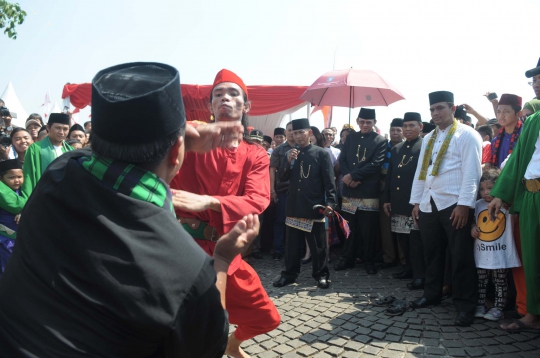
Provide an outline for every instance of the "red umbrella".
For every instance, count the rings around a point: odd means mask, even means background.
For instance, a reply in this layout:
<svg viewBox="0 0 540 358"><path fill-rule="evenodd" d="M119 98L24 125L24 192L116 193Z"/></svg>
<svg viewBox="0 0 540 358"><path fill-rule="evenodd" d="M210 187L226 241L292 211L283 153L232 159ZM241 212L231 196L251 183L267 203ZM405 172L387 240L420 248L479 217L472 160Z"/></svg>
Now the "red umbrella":
<svg viewBox="0 0 540 358"><path fill-rule="evenodd" d="M317 79L303 94L300 98L301 99L316 105L323 106L327 105L353 108L363 106L386 106L397 101L404 99L403 95L394 87L373 71L365 70L346 69L346 70L331 71L324 74ZM350 110L349 112L349 124L350 122Z"/></svg>

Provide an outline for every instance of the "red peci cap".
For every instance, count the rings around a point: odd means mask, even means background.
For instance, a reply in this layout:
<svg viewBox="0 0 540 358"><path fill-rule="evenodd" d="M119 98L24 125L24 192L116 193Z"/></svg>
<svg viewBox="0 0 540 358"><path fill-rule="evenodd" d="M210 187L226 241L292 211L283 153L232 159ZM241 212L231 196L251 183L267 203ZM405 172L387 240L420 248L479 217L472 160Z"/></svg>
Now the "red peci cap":
<svg viewBox="0 0 540 358"><path fill-rule="evenodd" d="M499 102L497 103L500 105L505 105L516 106L521 108L522 106L522 98L516 95L510 94L503 94L500 98Z"/></svg>
<svg viewBox="0 0 540 358"><path fill-rule="evenodd" d="M246 86L240 77L239 77L234 73L233 72L226 69L222 69L222 70L218 72L216 76L214 81L213 86L214 87L219 84L225 82L229 82L234 83L241 87L245 94L248 96L248 92Z"/></svg>

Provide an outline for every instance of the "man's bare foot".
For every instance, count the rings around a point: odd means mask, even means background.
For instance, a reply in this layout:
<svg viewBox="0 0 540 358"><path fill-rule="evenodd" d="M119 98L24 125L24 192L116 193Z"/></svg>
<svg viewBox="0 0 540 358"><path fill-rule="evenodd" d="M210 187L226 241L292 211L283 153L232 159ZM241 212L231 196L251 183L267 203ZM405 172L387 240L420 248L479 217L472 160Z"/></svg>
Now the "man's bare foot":
<svg viewBox="0 0 540 358"><path fill-rule="evenodd" d="M228 356L235 358L250 358L250 356L245 353L240 347L240 344L243 342L238 340L234 337L234 333L229 336L228 341L227 347L225 353Z"/></svg>
<svg viewBox="0 0 540 358"><path fill-rule="evenodd" d="M529 329L540 330L540 316L527 313L526 315L519 320L524 324L522 326L518 325L515 321L508 324L502 324L499 326L502 330L511 331L523 330L524 326Z"/></svg>

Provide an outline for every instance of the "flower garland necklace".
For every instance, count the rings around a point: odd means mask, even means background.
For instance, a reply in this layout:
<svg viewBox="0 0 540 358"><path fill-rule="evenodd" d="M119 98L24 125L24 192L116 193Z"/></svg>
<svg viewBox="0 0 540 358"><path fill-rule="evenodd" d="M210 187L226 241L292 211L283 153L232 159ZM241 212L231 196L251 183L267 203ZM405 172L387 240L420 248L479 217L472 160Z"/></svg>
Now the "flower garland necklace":
<svg viewBox="0 0 540 358"><path fill-rule="evenodd" d="M444 141L435 161L431 174L433 176L437 176L440 166L449 146L451 140L458 126L458 122L454 118L453 123L448 132L444 140ZM438 125L432 133L430 138L427 144L422 162L421 171L419 176L419 180L426 180L427 172L430 162L434 145L437 137L439 133L439 128Z"/></svg>

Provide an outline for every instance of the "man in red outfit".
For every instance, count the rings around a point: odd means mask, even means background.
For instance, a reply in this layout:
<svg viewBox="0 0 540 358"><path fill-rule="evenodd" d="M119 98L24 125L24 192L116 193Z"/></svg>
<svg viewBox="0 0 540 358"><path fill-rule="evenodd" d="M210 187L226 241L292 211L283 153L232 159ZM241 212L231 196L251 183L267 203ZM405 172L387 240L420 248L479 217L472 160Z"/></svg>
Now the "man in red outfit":
<svg viewBox="0 0 540 358"><path fill-rule="evenodd" d="M238 220L248 214L261 214L270 203L269 160L266 152L260 145L249 143L240 134L236 137L222 138L226 145L208 153L187 153L181 170L171 183L171 188L176 189L173 199L178 219L197 242L209 255L213 255L217 238L230 231ZM229 338L226 354L233 357L248 357L240 347L241 342L275 329L280 323L279 313L264 289L256 272L239 256L231 263L228 273L226 303L230 322L239 326ZM247 129L247 114L251 108L247 88L241 79L230 71L223 69L216 76L210 96L209 110L217 121L240 121Z"/></svg>

